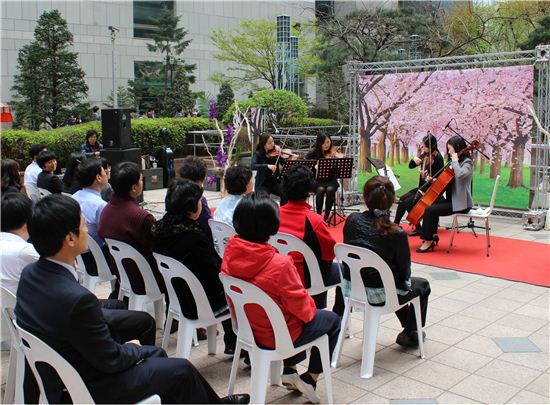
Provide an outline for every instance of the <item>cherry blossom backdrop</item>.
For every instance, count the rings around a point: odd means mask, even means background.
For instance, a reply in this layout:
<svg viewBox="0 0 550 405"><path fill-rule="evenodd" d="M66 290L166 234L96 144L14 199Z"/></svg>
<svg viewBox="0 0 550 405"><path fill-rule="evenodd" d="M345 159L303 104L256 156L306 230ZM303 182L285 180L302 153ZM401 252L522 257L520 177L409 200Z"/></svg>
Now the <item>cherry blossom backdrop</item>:
<svg viewBox="0 0 550 405"><path fill-rule="evenodd" d="M443 151L448 138L454 135L451 130L442 131L443 127L453 118L450 126L470 141L477 139L481 142L483 151L491 158L489 162L479 154L475 154L476 168L483 175L487 167L490 178L494 178L505 166L509 178L503 178L500 183L514 189L524 186L524 164L528 164L532 124L527 107L533 100L534 66L515 66L508 67L371 75L361 77L359 82L360 98L360 127L362 156L371 156L384 161L391 166L404 164L418 151L423 137L429 131L438 138L439 149ZM361 164L366 170L366 158Z"/></svg>

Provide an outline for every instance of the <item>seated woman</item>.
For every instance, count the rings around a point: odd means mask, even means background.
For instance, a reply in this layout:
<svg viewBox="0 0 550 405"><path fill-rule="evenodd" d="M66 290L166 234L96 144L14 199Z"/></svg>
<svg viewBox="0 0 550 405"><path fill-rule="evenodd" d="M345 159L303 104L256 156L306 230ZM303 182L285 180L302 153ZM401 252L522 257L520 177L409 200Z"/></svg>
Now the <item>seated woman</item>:
<svg viewBox="0 0 550 405"><path fill-rule="evenodd" d="M66 170L63 177L64 191L70 194L74 194L75 193L82 188L77 178L77 169L79 165L85 158L84 154L80 152L75 152L70 154L67 164Z"/></svg>
<svg viewBox="0 0 550 405"><path fill-rule="evenodd" d="M19 166L17 162L11 159L1 159L1 191L2 195L9 193L19 193L22 187L21 181L19 173Z"/></svg>
<svg viewBox="0 0 550 405"><path fill-rule="evenodd" d="M315 188L315 182L312 171L308 168L303 166L292 166L283 177L283 190L289 202L280 209L280 223L279 232L287 233L295 236L304 241L310 248L316 257L325 285L332 285L340 282L340 274L337 263L333 261L335 257L334 248L336 242L330 233L327 225L319 214L312 211L310 206L306 201ZM310 276L302 254L291 252L295 266L302 280L304 287L309 288L310 284ZM344 303L341 288L337 286L336 293L336 298L333 311L342 317L344 310ZM313 296L317 308L326 308L327 300L327 292Z"/></svg>
<svg viewBox="0 0 550 405"><path fill-rule="evenodd" d="M64 191L63 183L62 182L57 175L54 174L57 167L57 163L56 156L54 152L48 150L44 150L38 155L37 162L42 171L37 178L37 187L44 189L48 191L53 194L60 193Z"/></svg>
<svg viewBox="0 0 550 405"><path fill-rule="evenodd" d="M81 151L87 158L94 157L100 157L100 152L104 146L97 141L98 136L96 130L91 129L86 132L86 141L81 147Z"/></svg>
<svg viewBox="0 0 550 405"><path fill-rule="evenodd" d="M251 194L253 190L252 173L250 169L241 165L237 165L228 168L225 173L224 178L225 187L228 195L222 199L214 214L214 219L227 224L233 226L233 214L237 205L244 196Z"/></svg>
<svg viewBox="0 0 550 405"><path fill-rule="evenodd" d="M284 164L285 160L277 155L277 148L273 138L269 133L262 133L259 137L259 141L251 161L251 170L256 171L255 184L254 189L257 194L261 193L266 195L273 194L280 197L280 205L283 206L287 201L282 189L282 183L279 175L280 171L280 167Z"/></svg>
<svg viewBox="0 0 550 405"><path fill-rule="evenodd" d="M387 177L375 176L366 182L363 191L363 197L368 210L362 213L353 213L348 217L344 227L344 243L366 248L375 252L387 263L393 273L396 287L400 302L404 302L415 296L420 296L422 325L425 325L429 295L431 291L429 282L423 278L411 277L411 269L410 252L407 233L396 224L390 221L390 209L395 199L394 186ZM409 304L395 312L404 330L397 335L396 343L405 347L417 347L418 343L416 320L413 307ZM384 305L385 299L385 293L380 275L375 269L367 267L360 272L366 289L368 301L372 305ZM350 282L349 269L344 268L343 274L345 296L350 289Z"/></svg>
<svg viewBox="0 0 550 405"><path fill-rule="evenodd" d="M154 224L151 233L152 250L157 253L171 257L182 263L196 276L203 286L214 314L219 315L228 310L223 286L219 278L221 260L215 250L211 240L201 228L197 222L202 208L201 199L203 192L202 188L194 182L186 179L175 178L168 187L165 201L166 205L166 213L163 218ZM191 292L186 283L181 280L175 287L184 316L191 319L197 319L196 305ZM224 329L225 354L234 354L236 338L229 319L221 323Z"/></svg>
<svg viewBox="0 0 550 405"><path fill-rule="evenodd" d="M291 258L286 255L279 254L268 242L269 237L275 234L279 227L279 218L277 206L272 200L253 195L242 199L235 209L233 222L237 235L230 239L226 248L221 271L225 274L250 282L268 294L280 308L286 321L294 346L300 346L326 334L328 334L330 357L334 349L340 328L340 318L335 313L316 309L314 301L305 290ZM313 347L311 352L308 371L299 376L295 366L306 358L305 351L285 360L282 382L287 388L301 391L311 402L318 403L320 399L315 391L317 379L322 371L319 349ZM264 310L251 306L246 310L257 344L266 348L273 348L275 344L273 331Z"/></svg>

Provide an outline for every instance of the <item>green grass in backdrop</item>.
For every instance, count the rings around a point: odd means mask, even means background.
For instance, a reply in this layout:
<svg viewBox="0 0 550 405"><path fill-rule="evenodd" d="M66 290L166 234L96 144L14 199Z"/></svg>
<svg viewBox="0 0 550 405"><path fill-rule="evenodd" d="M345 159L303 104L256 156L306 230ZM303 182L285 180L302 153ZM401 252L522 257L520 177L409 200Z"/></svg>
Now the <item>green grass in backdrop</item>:
<svg viewBox="0 0 550 405"><path fill-rule="evenodd" d="M530 171L528 166L524 166L523 174L525 187L520 187L513 189L506 186L508 182L510 174L510 169L503 166L501 169L501 178L497 192L495 206L511 208L526 209L528 205L529 192L527 187L529 184ZM489 206L494 184L494 179L489 179L489 165L486 165L486 171L482 176L479 172L479 164L477 169L474 173L473 186L473 199L475 205ZM408 169L408 162L391 167L395 174L399 176L398 180L402 188L395 193L399 196L418 186L418 178L419 174L417 169ZM371 173L359 172L358 185L360 191L365 183L373 174Z"/></svg>

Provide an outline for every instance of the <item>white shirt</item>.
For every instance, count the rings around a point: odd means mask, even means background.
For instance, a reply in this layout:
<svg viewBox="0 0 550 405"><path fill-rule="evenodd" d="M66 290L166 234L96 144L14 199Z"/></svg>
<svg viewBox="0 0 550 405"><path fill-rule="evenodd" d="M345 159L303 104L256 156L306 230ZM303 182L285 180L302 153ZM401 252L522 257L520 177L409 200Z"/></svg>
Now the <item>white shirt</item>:
<svg viewBox="0 0 550 405"><path fill-rule="evenodd" d="M25 266L38 260L39 256L33 245L27 242L19 236L15 234L7 232L0 232L0 258L1 262L0 271L0 283L10 291L16 294L18 284L22 271Z"/></svg>
<svg viewBox="0 0 550 405"><path fill-rule="evenodd" d="M231 194L224 197L214 212L214 216L213 218L217 221L223 222L233 227L233 216L235 209L237 205L244 196L245 195L233 195Z"/></svg>
<svg viewBox="0 0 550 405"><path fill-rule="evenodd" d="M50 261L59 265L65 268L74 276L77 281L79 280L77 271L76 270L73 266L70 265L65 262L56 260L50 258L46 258L46 260Z"/></svg>
<svg viewBox="0 0 550 405"><path fill-rule="evenodd" d="M99 222L102 211L107 204L102 198L100 193L89 188L85 188L78 191L72 196L79 204L86 224L88 228L89 235L97 242L100 247L105 243L98 235Z"/></svg>
<svg viewBox="0 0 550 405"><path fill-rule="evenodd" d="M38 175L42 172L42 170L37 163L33 161L33 162L26 167L24 175L24 183L25 185L29 184L32 186L37 187L37 179Z"/></svg>

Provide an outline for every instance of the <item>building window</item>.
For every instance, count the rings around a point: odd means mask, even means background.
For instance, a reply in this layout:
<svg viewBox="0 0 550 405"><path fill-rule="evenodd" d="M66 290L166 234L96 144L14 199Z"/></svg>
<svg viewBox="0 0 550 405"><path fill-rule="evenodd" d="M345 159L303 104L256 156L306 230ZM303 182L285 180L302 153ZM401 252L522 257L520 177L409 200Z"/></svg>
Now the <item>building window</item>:
<svg viewBox="0 0 550 405"><path fill-rule="evenodd" d="M134 32L134 38L151 38L156 30L155 21L159 18L165 6L169 10L174 11L174 1L133 1L133 8Z"/></svg>
<svg viewBox="0 0 550 405"><path fill-rule="evenodd" d="M133 82L134 91L138 100L139 110L153 108L158 109L158 96L154 90L164 88L164 76L163 63L155 61L134 61L134 71L135 79Z"/></svg>

